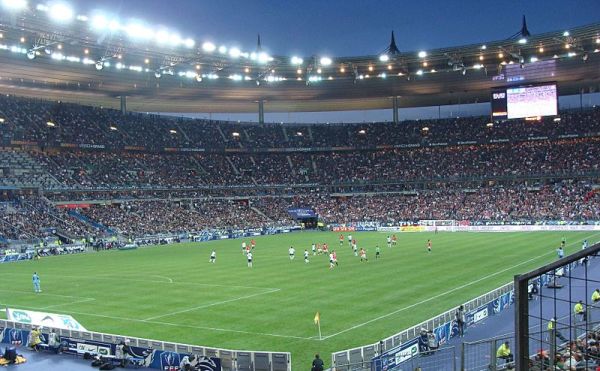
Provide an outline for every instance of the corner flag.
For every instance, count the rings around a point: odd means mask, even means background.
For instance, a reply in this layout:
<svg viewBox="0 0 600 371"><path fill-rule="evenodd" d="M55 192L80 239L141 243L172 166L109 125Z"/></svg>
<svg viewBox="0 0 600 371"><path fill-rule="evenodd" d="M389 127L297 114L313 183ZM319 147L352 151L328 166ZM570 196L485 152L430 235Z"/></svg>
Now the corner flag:
<svg viewBox="0 0 600 371"><path fill-rule="evenodd" d="M318 325L319 339L320 340L322 339L320 323L320 313L318 312L317 311L314 317L314 324L317 325Z"/></svg>

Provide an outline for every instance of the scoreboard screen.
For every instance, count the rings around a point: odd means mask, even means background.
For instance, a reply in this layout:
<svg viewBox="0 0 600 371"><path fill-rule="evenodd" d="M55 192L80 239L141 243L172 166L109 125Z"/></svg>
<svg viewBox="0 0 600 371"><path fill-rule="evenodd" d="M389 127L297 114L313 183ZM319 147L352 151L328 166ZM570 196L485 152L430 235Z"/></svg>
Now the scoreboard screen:
<svg viewBox="0 0 600 371"><path fill-rule="evenodd" d="M522 86L494 89L492 93L491 106L492 104L492 119L511 119L540 116L550 116L557 115L558 111L558 101L556 84L550 84L548 85Z"/></svg>

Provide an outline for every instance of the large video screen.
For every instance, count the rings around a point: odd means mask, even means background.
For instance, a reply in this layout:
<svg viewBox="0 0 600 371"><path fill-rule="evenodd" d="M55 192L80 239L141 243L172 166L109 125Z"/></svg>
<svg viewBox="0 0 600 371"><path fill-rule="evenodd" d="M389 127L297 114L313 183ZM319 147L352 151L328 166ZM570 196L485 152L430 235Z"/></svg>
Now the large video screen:
<svg viewBox="0 0 600 371"><path fill-rule="evenodd" d="M556 84L548 84L550 85L527 86L511 87L504 89L495 89L492 93L492 116L496 119L511 119L540 116L550 116L557 115L558 111L557 96L557 89Z"/></svg>

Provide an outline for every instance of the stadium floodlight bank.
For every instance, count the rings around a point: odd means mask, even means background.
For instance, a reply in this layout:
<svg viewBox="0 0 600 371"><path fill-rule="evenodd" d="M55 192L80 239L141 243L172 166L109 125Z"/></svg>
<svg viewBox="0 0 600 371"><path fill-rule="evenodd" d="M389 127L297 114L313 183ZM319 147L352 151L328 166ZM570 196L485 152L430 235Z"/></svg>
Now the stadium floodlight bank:
<svg viewBox="0 0 600 371"><path fill-rule="evenodd" d="M541 349L547 354L547 362L553 367L557 352L565 351L567 356L571 355L568 349L563 346L569 342L585 338L590 330L597 329L600 324L600 302L593 303L591 297L594 290L600 288L600 280L591 278L593 272L589 267L589 260L600 252L600 242L568 256L529 272L514 277L515 297L515 366L518 371L528 370L532 361L531 354L539 355ZM582 356L578 364L587 369L597 363L585 351L575 357ZM582 314L576 314L576 306L581 300ZM577 264L582 267L579 271L572 270ZM536 285L537 292L532 293L532 285ZM554 326L547 325L552 319ZM535 296L536 301L531 299ZM535 306L530 303L536 302Z"/></svg>

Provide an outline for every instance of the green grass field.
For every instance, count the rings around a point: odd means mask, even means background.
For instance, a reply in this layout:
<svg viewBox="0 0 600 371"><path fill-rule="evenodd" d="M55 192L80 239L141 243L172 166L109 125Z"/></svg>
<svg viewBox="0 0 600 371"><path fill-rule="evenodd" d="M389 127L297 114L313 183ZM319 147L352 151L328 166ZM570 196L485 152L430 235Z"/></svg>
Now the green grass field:
<svg viewBox="0 0 600 371"><path fill-rule="evenodd" d="M241 239L164 246L127 251L115 251L46 258L40 260L0 265L0 302L3 306L70 314L80 321L88 330L230 349L292 352L293 369L307 368L315 352L320 352L328 364L331 352L378 341L512 280L513 275L524 272L556 259L556 250L563 235L567 237L567 254L579 249L584 238L591 243L600 241L600 234L579 232L565 233L546 232L526 233L400 233L398 247L387 248L384 233L355 233L359 247L367 248L369 261L361 263L352 253L346 242L339 248L338 234L330 232L304 232L258 238L253 269L248 268L240 249ZM339 266L330 271L327 256L311 256L309 265L303 262L302 253L314 242L326 242L338 252ZM32 271L40 273L43 293L34 295L31 282ZM318 310L321 314L322 341L312 318ZM296 249L296 259L290 263L287 249L292 244ZM209 256L213 247L217 252L217 264L209 264ZM375 244L381 246L382 258L375 261ZM427 254L426 242L431 237L434 252Z"/></svg>

